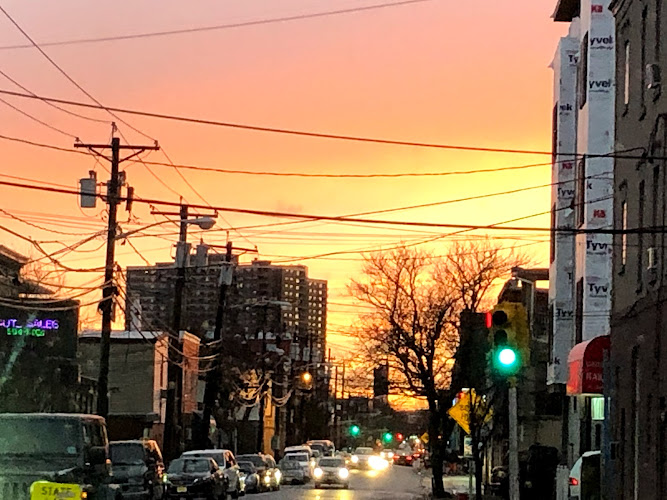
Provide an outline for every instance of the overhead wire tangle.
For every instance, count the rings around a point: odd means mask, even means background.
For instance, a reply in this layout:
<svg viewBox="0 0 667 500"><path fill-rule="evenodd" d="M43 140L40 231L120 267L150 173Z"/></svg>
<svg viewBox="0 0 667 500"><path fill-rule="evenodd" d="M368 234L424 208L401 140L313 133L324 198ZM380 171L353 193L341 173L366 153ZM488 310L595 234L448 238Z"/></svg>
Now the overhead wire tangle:
<svg viewBox="0 0 667 500"><path fill-rule="evenodd" d="M28 221L9 212L1 208L0 209L0 213L4 214L10 218L29 226L37 229L55 234L70 236L80 236L91 235L88 233L80 233L66 232L60 231L42 226Z"/></svg>
<svg viewBox="0 0 667 500"><path fill-rule="evenodd" d="M156 140L134 127L122 118L116 115L113 111L106 107L91 94L87 91L75 80L59 65L50 57L18 23L1 4L0 6L0 10L24 37L29 41L32 46L39 51L42 56L82 93L95 103L98 108L104 110L120 122L124 124L139 134L153 141ZM39 99L38 95L33 95L30 97Z"/></svg>
<svg viewBox="0 0 667 500"><path fill-rule="evenodd" d="M81 44L88 44L141 39L224 30L295 21L376 10L421 3L430 2L434 0L401 0L394 2L388 2L350 8L325 11L254 20L225 24L168 30L101 37L83 38L77 39L46 42L39 44L44 47L51 46L63 46ZM0 50L9 50L33 48L32 44L17 44L13 45L0 46Z"/></svg>
<svg viewBox="0 0 667 500"><path fill-rule="evenodd" d="M0 89L0 94L9 95L31 99L39 98L66 105L95 109L103 109L113 112L173 121L183 122L220 127L315 138L367 143L448 150L535 155L546 155L558 157L579 158L584 156L588 158L617 158L639 160L647 159L646 155L621 156L615 153L595 155L573 152L565 153L537 150L486 147L400 140L338 134L238 123L144 111L122 108L89 104L77 101L61 99L43 96L34 96L18 92ZM633 148L633 150L643 150L646 148Z"/></svg>

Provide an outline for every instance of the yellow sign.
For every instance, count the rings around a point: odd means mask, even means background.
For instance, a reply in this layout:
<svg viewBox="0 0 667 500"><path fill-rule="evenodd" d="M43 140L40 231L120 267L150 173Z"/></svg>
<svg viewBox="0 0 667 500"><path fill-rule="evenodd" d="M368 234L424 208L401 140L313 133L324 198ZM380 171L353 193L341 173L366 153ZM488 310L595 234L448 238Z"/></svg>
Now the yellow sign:
<svg viewBox="0 0 667 500"><path fill-rule="evenodd" d="M487 423L492 417L491 409L487 408L482 397L477 395L474 390L463 393L461 398L448 412L449 416L458 423L461 428L468 434L470 434L471 400L478 420L483 420L483 423Z"/></svg>
<svg viewBox="0 0 667 500"><path fill-rule="evenodd" d="M420 439L423 443L428 444L429 440L429 436L428 433L424 433L420 438Z"/></svg>
<svg viewBox="0 0 667 500"><path fill-rule="evenodd" d="M80 500L82 497L82 490L80 485L74 484L65 484L42 481L37 481L32 484L30 490L30 500Z"/></svg>

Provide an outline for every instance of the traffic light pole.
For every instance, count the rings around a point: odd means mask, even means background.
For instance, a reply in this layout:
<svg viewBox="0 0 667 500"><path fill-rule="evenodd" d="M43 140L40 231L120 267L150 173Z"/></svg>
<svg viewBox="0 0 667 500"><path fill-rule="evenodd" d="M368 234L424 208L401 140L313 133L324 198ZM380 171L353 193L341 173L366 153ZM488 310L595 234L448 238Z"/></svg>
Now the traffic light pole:
<svg viewBox="0 0 667 500"><path fill-rule="evenodd" d="M509 500L519 500L520 496L519 479L518 439L518 412L516 380L510 380L509 389L509 480Z"/></svg>

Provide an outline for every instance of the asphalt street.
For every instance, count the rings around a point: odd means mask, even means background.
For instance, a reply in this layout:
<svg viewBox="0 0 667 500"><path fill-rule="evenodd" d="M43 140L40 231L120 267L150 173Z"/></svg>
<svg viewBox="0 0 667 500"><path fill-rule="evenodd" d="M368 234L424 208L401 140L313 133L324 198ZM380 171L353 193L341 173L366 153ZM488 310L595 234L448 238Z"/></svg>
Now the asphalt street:
<svg viewBox="0 0 667 500"><path fill-rule="evenodd" d="M248 500L256 499L269 500L294 500L299 499L320 500L414 500L422 498L424 493L430 490L430 479L417 474L411 467L391 466L385 471L352 471L350 485L350 489L345 490L337 486L331 486L320 489L315 489L312 484L294 486L290 485L283 485L280 491L246 496Z"/></svg>

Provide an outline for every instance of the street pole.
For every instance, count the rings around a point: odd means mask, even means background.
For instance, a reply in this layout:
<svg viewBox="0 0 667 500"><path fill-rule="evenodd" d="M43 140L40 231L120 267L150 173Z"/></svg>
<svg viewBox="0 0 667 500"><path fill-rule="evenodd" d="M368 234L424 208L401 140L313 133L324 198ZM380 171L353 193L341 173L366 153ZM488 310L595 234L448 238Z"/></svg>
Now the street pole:
<svg viewBox="0 0 667 500"><path fill-rule="evenodd" d="M339 438L338 433L338 365L335 365L334 370L334 396L333 419L333 424L334 430L332 438L336 445L340 446Z"/></svg>
<svg viewBox="0 0 667 500"><path fill-rule="evenodd" d="M222 377L222 357L224 350L224 342L222 342L222 334L226 304L227 289L230 283L227 273L231 271L227 268L231 265L233 248L231 240L226 246L225 265L222 266L220 273L218 299L215 324L212 341L216 346L214 350L216 357L213 362L213 365L207 375L204 398L204 407L201 440L203 445L207 444L207 440L210 424L209 422L215 406L215 402L218 395L220 381Z"/></svg>
<svg viewBox="0 0 667 500"><path fill-rule="evenodd" d="M259 380L259 389L260 387L259 395L260 399L259 404L258 427L258 433L257 437L258 445L258 452L263 454L264 434L264 424L265 402L265 394L262 388L263 380ZM267 325L268 303L264 305L263 328L263 335L261 347L261 355L260 362L262 367L261 374L262 379L266 378L265 362L267 333Z"/></svg>
<svg viewBox="0 0 667 500"><path fill-rule="evenodd" d="M188 206L181 203L180 212L180 227L176 258L177 275L175 285L174 305L173 310L172 333L168 338L168 361L167 374L168 382L164 436L164 443L165 455L170 459L180 456L183 434L181 429L182 423L182 370L180 364L182 360L180 354L180 335L182 312L182 302L185 283L185 267L187 256L187 232Z"/></svg>
<svg viewBox="0 0 667 500"><path fill-rule="evenodd" d="M518 439L518 419L517 396L516 380L511 380L509 390L509 500L519 500L520 496L519 479Z"/></svg>
<svg viewBox="0 0 667 500"><path fill-rule="evenodd" d="M115 240L117 232L117 209L119 202L119 166L120 138L114 137L111 144L112 157L111 166L111 173L107 192L108 214L107 246L106 250L105 271L103 294L103 300L100 306L102 313L102 327L100 345L100 360L98 380L97 414L107 419L109 411L109 394L108 383L113 301L114 290L113 277L113 269L115 261Z"/></svg>
<svg viewBox="0 0 667 500"><path fill-rule="evenodd" d="M115 260L115 242L117 234L117 208L121 200L120 193L121 184L119 167L121 162L138 155L147 150L158 150L160 146L142 146L120 145L120 138L113 137L110 144L91 144L75 143L74 148L87 148L94 154L108 160L106 156L96 151L102 149L111 149L111 170L110 179L107 185L108 223L106 256L105 263L105 279L103 287L103 298L98 308L102 313L102 326L100 342L100 360L97 387L97 414L107 419L109 412L109 384L110 350L113 309L113 302L116 291L116 287L113 281L113 275ZM134 152L124 159L120 158L120 150L130 150ZM115 123L111 128L115 132Z"/></svg>

